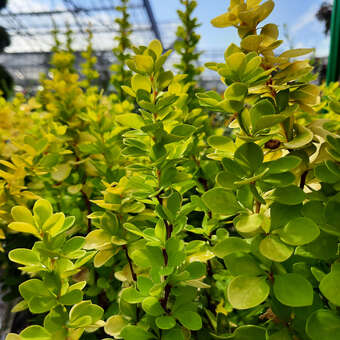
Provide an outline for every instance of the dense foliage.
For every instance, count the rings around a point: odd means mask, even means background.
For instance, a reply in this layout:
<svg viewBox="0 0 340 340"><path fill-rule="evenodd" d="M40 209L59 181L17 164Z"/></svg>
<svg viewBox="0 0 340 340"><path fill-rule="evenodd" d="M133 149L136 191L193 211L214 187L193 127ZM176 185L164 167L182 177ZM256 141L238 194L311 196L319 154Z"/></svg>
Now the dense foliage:
<svg viewBox="0 0 340 340"><path fill-rule="evenodd" d="M114 52L118 60L111 80L117 92L105 95L96 84L95 59L92 54L91 32L80 79L75 69L70 33L65 48L57 39L50 77L42 77L40 92L28 101L20 94L12 101L1 100L0 197L3 247L11 263L3 263L2 270L11 274L15 262L23 274L23 283L4 281L4 286L15 292L17 284L22 299L13 309L13 313L29 309L32 322L18 335L10 332L6 340L72 340L110 337L129 340L233 339L238 340L334 340L340 337L339 289L340 283L339 249L340 225L340 138L339 134L340 92L337 84L322 89L310 83L315 77L308 61L294 58L310 53L311 49L294 49L278 54L273 51L282 44L276 24L261 25L275 7L273 0L231 0L228 11L211 21L215 27L235 26L241 39L240 47L232 43L225 51L225 62L205 65L218 73L226 87L224 94L198 89L194 82L201 71L195 63L199 56L194 50L200 36L192 31L199 25L192 16L196 1L183 0L184 10L179 12L183 25L178 31L179 37L175 47L182 59L177 66L181 73L166 70L164 65L172 51L165 51L158 40L151 41L150 45L130 48L127 1L122 1L119 40Z"/></svg>

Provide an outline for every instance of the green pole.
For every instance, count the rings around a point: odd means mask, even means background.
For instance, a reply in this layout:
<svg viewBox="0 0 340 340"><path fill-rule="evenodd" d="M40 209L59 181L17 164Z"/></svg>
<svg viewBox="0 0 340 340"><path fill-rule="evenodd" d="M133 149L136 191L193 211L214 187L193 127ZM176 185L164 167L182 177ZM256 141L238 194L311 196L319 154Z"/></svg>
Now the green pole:
<svg viewBox="0 0 340 340"><path fill-rule="evenodd" d="M334 82L339 80L340 70L340 0L334 0L333 5L331 25L331 34L330 51L328 60L327 75L326 79L327 83Z"/></svg>

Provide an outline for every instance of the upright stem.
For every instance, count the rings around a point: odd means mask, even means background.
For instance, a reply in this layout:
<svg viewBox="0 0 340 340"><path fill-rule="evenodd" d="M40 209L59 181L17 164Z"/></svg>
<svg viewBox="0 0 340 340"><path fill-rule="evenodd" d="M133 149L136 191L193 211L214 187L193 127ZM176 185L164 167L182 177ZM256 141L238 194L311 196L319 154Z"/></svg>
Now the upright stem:
<svg viewBox="0 0 340 340"><path fill-rule="evenodd" d="M81 193L82 195L87 208L88 215L92 214L91 203L87 195L82 188ZM88 226L87 233L91 232L92 222L90 218L87 218L87 222Z"/></svg>
<svg viewBox="0 0 340 340"><path fill-rule="evenodd" d="M303 189L305 185L306 180L308 172L308 170L306 170L306 172L305 170L301 176L300 181L300 188Z"/></svg>
<svg viewBox="0 0 340 340"><path fill-rule="evenodd" d="M121 247L124 249L126 256L126 257L128 261L132 277L133 281L137 282L137 277L135 272L134 271L131 259L129 256L127 247L128 246L124 245Z"/></svg>

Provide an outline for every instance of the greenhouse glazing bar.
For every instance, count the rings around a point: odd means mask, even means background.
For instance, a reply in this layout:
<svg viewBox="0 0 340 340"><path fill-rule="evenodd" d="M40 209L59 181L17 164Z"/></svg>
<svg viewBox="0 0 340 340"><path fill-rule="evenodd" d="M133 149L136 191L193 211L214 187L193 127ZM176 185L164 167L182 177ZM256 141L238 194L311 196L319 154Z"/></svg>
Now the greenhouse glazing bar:
<svg viewBox="0 0 340 340"><path fill-rule="evenodd" d="M340 0L334 0L333 5L332 15L331 32L331 37L330 50L328 62L327 75L327 85L331 82L338 81L340 73Z"/></svg>

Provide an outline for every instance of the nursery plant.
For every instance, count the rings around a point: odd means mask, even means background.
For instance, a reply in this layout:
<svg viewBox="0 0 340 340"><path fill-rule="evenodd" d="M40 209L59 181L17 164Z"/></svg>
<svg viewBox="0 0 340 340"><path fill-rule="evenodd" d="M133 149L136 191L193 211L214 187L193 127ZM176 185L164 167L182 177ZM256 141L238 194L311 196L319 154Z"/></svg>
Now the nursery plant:
<svg viewBox="0 0 340 340"><path fill-rule="evenodd" d="M122 1L121 38L115 52L120 64L114 67L113 85L119 86L114 94L105 94L93 83L97 76L89 32L89 47L84 54L83 79L75 71L70 32L66 47L56 44L51 78L42 78L42 91L27 102L20 95L11 103L4 101L3 114L9 115L18 134L7 132L11 147L1 149L1 214L7 237L24 235L32 246L9 248L4 240L4 250L25 276L18 289L22 298L12 311L29 310L33 322L18 334L8 333L6 340L149 339L171 340L204 339L268 340L334 340L340 337L339 289L340 285L339 245L340 229L340 178L339 93L337 85L322 89L310 83L315 79L309 61L300 59L312 49L293 49L278 53L281 43L277 24L263 24L274 8L273 0L231 0L227 12L212 20L214 26L220 28L232 26L237 29L241 45L231 44L226 48L223 63L209 63L205 66L216 72L225 86L224 94L198 89L195 81L201 70L194 64L200 55L194 50L199 38L194 32L198 22L192 17L196 1L183 0L184 10L179 12L182 23L175 49L180 54L179 73L165 67L171 50L165 51L158 39L151 41L148 46L132 47L128 39L130 31L126 9L127 1ZM216 114L222 117L223 125L216 123ZM28 120L24 127L16 115Z"/></svg>

